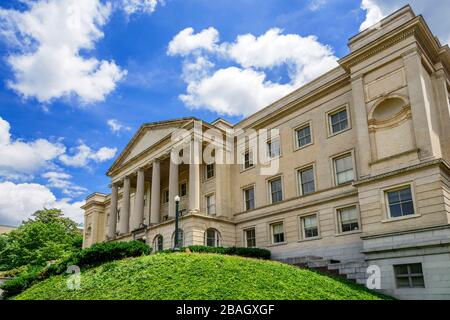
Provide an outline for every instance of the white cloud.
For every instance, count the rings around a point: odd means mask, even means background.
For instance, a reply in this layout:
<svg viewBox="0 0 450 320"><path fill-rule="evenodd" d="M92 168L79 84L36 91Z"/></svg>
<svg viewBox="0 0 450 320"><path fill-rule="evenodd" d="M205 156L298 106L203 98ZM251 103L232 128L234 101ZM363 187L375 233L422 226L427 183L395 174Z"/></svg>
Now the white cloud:
<svg viewBox="0 0 450 320"><path fill-rule="evenodd" d="M366 17L360 28L362 30L370 27L389 14L409 3L413 8L417 14L423 14L426 20L429 24L431 28L437 35L442 43L450 43L450 19L448 19L450 12L450 1L434 0L366 0L362 0L361 8L366 11Z"/></svg>
<svg viewBox="0 0 450 320"><path fill-rule="evenodd" d="M57 200L54 194L45 186L38 184L17 184L10 182L0 183L0 221L4 224L16 225L30 217L36 211L44 208L57 208L62 209L65 216L69 217L79 223L83 222L83 213L80 207L84 204L84 201L76 202L71 202L67 199L63 199Z"/></svg>
<svg viewBox="0 0 450 320"><path fill-rule="evenodd" d="M214 28L211 27L196 34L194 34L194 28L187 28L178 33L168 45L168 55L178 55L185 56L190 54L195 51L201 50L212 51L210 52L217 50L218 48L217 44L219 40L219 35L218 31Z"/></svg>
<svg viewBox="0 0 450 320"><path fill-rule="evenodd" d="M107 95L115 89L116 83L124 77L126 72L116 65L114 61L99 60L93 56L87 57L79 51L85 52L95 48L95 43L103 37L102 27L107 23L111 10L111 5L97 0L41 0L34 2L25 1L28 8L24 11L0 9L0 28L5 39L15 49L15 53L6 58L12 69L14 76L14 80L8 82L10 87L26 98L34 97L41 102L49 102L54 99L73 95L77 97L83 102L87 103L104 100Z"/></svg>
<svg viewBox="0 0 450 320"><path fill-rule="evenodd" d="M309 4L308 6L311 11L316 11L320 9L327 4L327 0L310 0Z"/></svg>
<svg viewBox="0 0 450 320"><path fill-rule="evenodd" d="M375 4L372 0L362 0L361 7L362 9L366 11L366 16L365 21L361 24L360 29L360 31L362 31L369 28L373 26L381 20L386 16L382 11L380 7Z"/></svg>
<svg viewBox="0 0 450 320"><path fill-rule="evenodd" d="M264 107L285 95L296 88L314 79L337 65L336 59L331 48L320 43L316 37L312 36L304 37L294 34L282 34L282 29L272 28L259 37L249 34L238 36L235 42L229 43L219 43L219 32L212 27L195 34L193 28L187 28L176 35L169 44L168 55L179 55L184 57L183 68L183 78L187 84L187 93L179 97L190 108L205 108L221 114L236 115L248 115ZM290 81L286 83L279 83L267 80L267 71L276 67L286 67ZM212 58L230 63L231 66L219 68L211 61Z"/></svg>
<svg viewBox="0 0 450 320"><path fill-rule="evenodd" d="M57 159L67 166L82 167L88 167L91 162L104 162L113 158L117 152L116 148L103 147L95 151L82 142L74 149L71 155L66 153L67 148L60 141L52 142L45 139L39 139L32 141L24 141L12 138L10 131L11 128L9 123L0 117L0 178L5 178L11 180L30 180L34 174L45 169L50 170L57 168ZM72 191L81 191L81 189L72 188Z"/></svg>
<svg viewBox="0 0 450 320"><path fill-rule="evenodd" d="M116 119L109 119L107 122L107 124L112 132L114 133L118 133L122 131L130 131L131 129L131 128L123 124L119 121Z"/></svg>
<svg viewBox="0 0 450 320"><path fill-rule="evenodd" d="M164 1L160 0L123 0L121 5L122 5L123 10L129 15L131 15L137 13L153 13L157 7L158 3L163 4L164 4Z"/></svg>
<svg viewBox="0 0 450 320"><path fill-rule="evenodd" d="M53 142L43 139L27 142L11 139L10 128L10 124L0 117L0 177L12 178L14 179L25 178L43 168L51 166L50 162L65 153L66 147L59 142Z"/></svg>
<svg viewBox="0 0 450 320"><path fill-rule="evenodd" d="M238 36L236 42L228 45L227 52L230 57L244 67L269 68L285 65L290 67L292 74L291 76L296 84L301 85L319 76L333 67L337 66L336 59L331 48L318 42L317 37L313 36L303 37L296 34L291 34L283 35L281 29L274 28L269 30L264 34L258 37L250 34L242 35Z"/></svg>
<svg viewBox="0 0 450 320"><path fill-rule="evenodd" d="M73 177L67 173L61 172L56 172L47 172L42 175L42 177L48 180L48 187L62 190L65 195L73 197L77 197L84 194L88 191L86 188L78 186L69 181Z"/></svg>
<svg viewBox="0 0 450 320"><path fill-rule="evenodd" d="M63 163L68 166L77 167L87 167L90 162L104 162L113 158L117 152L117 148L113 148L103 147L94 152L89 146L81 142L81 144L73 149L74 153L73 155L64 154L59 157L59 160Z"/></svg>
<svg viewBox="0 0 450 320"><path fill-rule="evenodd" d="M185 104L193 108L197 108L206 107L210 110L220 114L237 115L247 115L255 112L261 108L292 91L294 87L290 85L282 85L266 81L266 75L262 72L258 72L251 69L242 69L234 67L225 69L221 69L215 72L212 76L203 78L197 82L192 82L188 85L187 94L180 97Z"/></svg>

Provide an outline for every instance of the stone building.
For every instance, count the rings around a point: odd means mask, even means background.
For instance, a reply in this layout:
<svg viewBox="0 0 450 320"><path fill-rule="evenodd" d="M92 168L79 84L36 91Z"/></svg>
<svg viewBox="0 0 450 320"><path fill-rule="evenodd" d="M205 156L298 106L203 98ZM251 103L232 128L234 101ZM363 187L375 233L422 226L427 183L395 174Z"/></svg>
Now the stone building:
<svg viewBox="0 0 450 320"><path fill-rule="evenodd" d="M4 225L0 225L0 235L3 234L5 234L17 229L16 227L8 226Z"/></svg>
<svg viewBox="0 0 450 320"><path fill-rule="evenodd" d="M383 20L376 26L360 33L349 40L350 53L339 61L339 66L269 106L233 125L222 119L209 123L190 118L145 124L138 131L107 173L111 180L112 194L95 193L88 197L85 207L85 222L84 247L103 241L124 241L134 239L145 241L156 250L171 248L174 244L175 196L180 195L180 238L183 245L236 246L269 248L274 259L320 266L336 270L361 283L365 283L368 269L380 272L381 288L384 292L403 299L450 299L450 48L440 44L423 19L406 6ZM255 153L248 143L240 143L234 138L232 147L225 147L225 155L232 155L235 163L208 164L201 161L192 161L197 155L192 150L206 150L210 144L226 144L207 132L225 133L276 128L280 132L263 140L269 155L266 162L254 161ZM176 155L189 158L190 162L178 164L170 158L179 144L174 137L181 137L189 146L181 152L177 149ZM264 169L274 163L276 170L268 174ZM259 132L256 139L261 142Z"/></svg>

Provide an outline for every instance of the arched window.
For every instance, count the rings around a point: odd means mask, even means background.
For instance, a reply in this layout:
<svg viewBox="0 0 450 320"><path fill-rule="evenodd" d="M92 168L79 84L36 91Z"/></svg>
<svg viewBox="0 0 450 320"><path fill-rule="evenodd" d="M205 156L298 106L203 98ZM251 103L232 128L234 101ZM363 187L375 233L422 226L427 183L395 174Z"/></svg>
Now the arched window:
<svg viewBox="0 0 450 320"><path fill-rule="evenodd" d="M219 247L220 245L220 236L219 232L215 229L210 228L205 231L205 245L209 247Z"/></svg>
<svg viewBox="0 0 450 320"><path fill-rule="evenodd" d="M153 247L155 252L162 251L163 249L163 236L161 235L157 235L154 239L153 243Z"/></svg>
<svg viewBox="0 0 450 320"><path fill-rule="evenodd" d="M179 228L178 231L178 237L179 245L180 247L184 246L184 234L183 230ZM175 245L175 232L173 232L172 238L172 242L173 248Z"/></svg>

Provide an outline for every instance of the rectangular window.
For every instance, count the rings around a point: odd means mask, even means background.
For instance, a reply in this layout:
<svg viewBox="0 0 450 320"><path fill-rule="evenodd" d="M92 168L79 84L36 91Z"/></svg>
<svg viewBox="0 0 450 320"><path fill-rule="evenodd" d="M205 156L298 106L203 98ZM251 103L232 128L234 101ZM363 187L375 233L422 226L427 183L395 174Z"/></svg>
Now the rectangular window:
<svg viewBox="0 0 450 320"><path fill-rule="evenodd" d="M347 154L343 156L335 159L334 160L335 171L336 177L336 181L337 185L340 185L348 183L354 181L353 159L351 154Z"/></svg>
<svg viewBox="0 0 450 320"><path fill-rule="evenodd" d="M278 157L281 155L280 142L279 138L274 140L271 140L267 142L267 145L268 157L271 159Z"/></svg>
<svg viewBox="0 0 450 320"><path fill-rule="evenodd" d="M254 228L250 229L245 230L245 236L246 246L247 248L251 248L256 247L256 233Z"/></svg>
<svg viewBox="0 0 450 320"><path fill-rule="evenodd" d="M302 220L303 231L304 237L305 239L318 237L319 233L317 219L317 215L311 215L313 216L304 217L300 220Z"/></svg>
<svg viewBox="0 0 450 320"><path fill-rule="evenodd" d="M282 184L282 180L280 176L279 178L269 181L270 189L271 203L277 203L282 201L283 199Z"/></svg>
<svg viewBox="0 0 450 320"><path fill-rule="evenodd" d="M297 142L297 147L301 148L302 147L306 146L312 143L311 129L309 124L306 126L296 130Z"/></svg>
<svg viewBox="0 0 450 320"><path fill-rule="evenodd" d="M349 125L347 110L343 109L336 112L329 114L329 118L331 133L334 134L338 133L347 129L348 129Z"/></svg>
<svg viewBox="0 0 450 320"><path fill-rule="evenodd" d="M298 173L300 188L301 195L305 195L310 194L315 192L315 191L314 170L312 166L305 169L299 170Z"/></svg>
<svg viewBox="0 0 450 320"><path fill-rule="evenodd" d="M215 195L213 194L206 196L206 200L207 214L210 215L215 215L216 213L216 208Z"/></svg>
<svg viewBox="0 0 450 320"><path fill-rule="evenodd" d="M245 210L247 211L252 210L255 208L254 195L254 187L250 187L252 188L245 189L243 192L244 194L244 200Z"/></svg>
<svg viewBox="0 0 450 320"><path fill-rule="evenodd" d="M205 172L206 179L209 179L214 177L215 175L215 165L213 164L210 164L206 165L206 174Z"/></svg>
<svg viewBox="0 0 450 320"><path fill-rule="evenodd" d="M387 192L387 196L389 205L389 212L391 218L396 218L415 214L412 196L411 188L412 187L408 186L401 189L396 190Z"/></svg>
<svg viewBox="0 0 450 320"><path fill-rule="evenodd" d="M359 222L357 210L356 206L346 208L338 209L338 216L340 223L340 228L342 233L348 232L355 231L359 230Z"/></svg>
<svg viewBox="0 0 450 320"><path fill-rule="evenodd" d="M251 168L254 166L253 152L249 151L246 151L243 156L243 166L244 170Z"/></svg>
<svg viewBox="0 0 450 320"><path fill-rule="evenodd" d="M187 194L187 184L188 183L184 182L180 184L180 188L179 193L180 197L186 196Z"/></svg>
<svg viewBox="0 0 450 320"><path fill-rule="evenodd" d="M284 242L284 227L283 223L277 223L272 225L271 226L272 232L272 236L273 244L282 243Z"/></svg>
<svg viewBox="0 0 450 320"><path fill-rule="evenodd" d="M164 204L169 202L169 192L168 190L164 190L163 193L163 202Z"/></svg>
<svg viewBox="0 0 450 320"><path fill-rule="evenodd" d="M396 279L397 287L400 288L425 288L424 276L421 262L416 264L394 265L394 271Z"/></svg>

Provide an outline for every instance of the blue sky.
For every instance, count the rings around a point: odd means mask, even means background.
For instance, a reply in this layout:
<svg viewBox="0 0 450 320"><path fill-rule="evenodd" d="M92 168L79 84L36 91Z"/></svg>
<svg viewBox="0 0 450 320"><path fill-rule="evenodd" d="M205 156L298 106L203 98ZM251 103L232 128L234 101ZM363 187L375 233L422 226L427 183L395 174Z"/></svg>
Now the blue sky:
<svg viewBox="0 0 450 320"><path fill-rule="evenodd" d="M15 225L43 206L61 207L67 215L81 222L82 214L79 207L86 196L95 191L108 193L106 171L142 123L193 115L210 122L220 116L235 122L321 74L336 65L336 59L348 54L347 39L359 32L362 24L371 24L403 5L403 1L361 0L167 0L163 2L156 0L39 0L35 1L1 1L0 6L0 223ZM428 15L437 33L443 38L450 39L447 29L435 22L440 14L415 1L417 7Z"/></svg>

